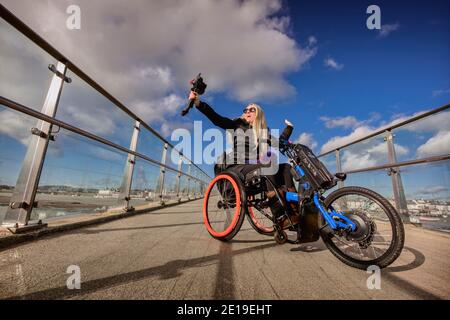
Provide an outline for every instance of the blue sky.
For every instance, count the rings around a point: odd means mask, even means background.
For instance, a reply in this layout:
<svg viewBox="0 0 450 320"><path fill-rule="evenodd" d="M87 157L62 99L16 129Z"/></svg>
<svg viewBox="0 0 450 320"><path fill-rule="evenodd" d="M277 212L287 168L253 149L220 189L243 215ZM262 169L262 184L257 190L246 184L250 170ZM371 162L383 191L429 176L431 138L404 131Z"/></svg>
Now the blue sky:
<svg viewBox="0 0 450 320"><path fill-rule="evenodd" d="M337 1L293 1L287 3L286 11L290 14L292 26L291 34L298 43L306 43L309 36L314 36L318 42L316 55L299 71L290 73L287 77L296 90L296 94L281 101L257 101L263 106L272 127L281 126L284 118L290 118L296 125L296 132L312 132L320 145L326 142L331 136L347 134L352 128L339 127L328 129L324 127L320 117L325 116L333 118L351 116L361 121L370 119L373 113L379 114L378 123L387 122L400 115L411 115L416 112L441 106L450 101L450 63L449 4L445 1L420 2L392 1L376 1L381 9L382 24L398 24L399 28L383 38L379 38L379 31L366 29L366 9L371 1L346 1L344 5ZM216 97L212 104L218 111L230 116L238 115L243 105L222 96ZM340 71L325 66L323 61L330 57L344 66ZM432 94L438 90L442 90L446 92ZM202 116L191 116L200 120Z"/></svg>
<svg viewBox="0 0 450 320"><path fill-rule="evenodd" d="M369 1L347 1L345 5L340 2L317 1L313 2L292 1L287 3L286 12L292 17L290 34L299 43L306 43L311 35L317 39L317 53L297 72L291 73L287 77L296 90L296 94L281 101L256 101L263 106L272 128L281 126L286 117L296 124L294 139L302 132L310 133L316 143L315 151L319 154L323 145L335 136L348 137L358 126L349 125L326 128L323 118L336 119L350 117L360 122L367 121L368 127L374 129L397 119L401 119L419 112L432 109L447 104L450 100L450 63L449 4L445 1L420 2L392 1L378 1L381 11L382 25L393 25L397 28L382 38L379 31L366 29L366 20L369 15L365 13L367 6L374 3ZM432 130L422 130L420 134L404 131L398 133L398 139L404 147L409 148L409 154L398 153L399 161L419 157L415 151L420 145L433 136ZM443 170L445 175L439 177L439 185L449 185L449 167L441 165L428 171L421 168L420 177L425 177L431 186ZM222 95L211 103L218 112L231 116L239 112L242 106ZM342 69L326 67L325 60L332 58ZM409 190L413 184L409 174L406 183ZM384 184L389 187L390 179L383 178ZM202 115L191 115L195 119L201 119ZM448 128L448 122L443 122L443 129ZM382 164L382 160L372 164ZM420 187L414 185L414 190Z"/></svg>
<svg viewBox="0 0 450 320"><path fill-rule="evenodd" d="M449 1L275 1L237 1L206 3L194 0L191 5L169 1L162 3L133 1L126 7L119 1L110 1L106 7L99 1L6 1L5 5L151 125L169 138L174 128L181 127L191 129L193 120L202 120L204 129L213 126L198 112L194 111L186 118L180 118L179 111L184 105L188 79L201 70L209 86L204 99L223 115L236 118L248 102L255 101L264 108L270 128L281 128L286 117L295 124L293 139L309 145L318 153L365 135L381 126L448 103L450 99L450 72ZM53 60L35 48L29 47L24 39L16 40L12 30L3 24L1 34L10 46L2 46L0 58L6 61L4 73L0 73L0 94L39 109L48 77L46 65ZM131 132L128 121L104 99L76 79L64 90L57 117L126 146ZM450 152L449 112L398 133L397 158L404 160ZM101 172L112 181L122 173L121 157L71 141L72 150L63 145L65 137L61 133L59 147L54 147L47 168L63 163L76 168L86 176L91 172ZM3 112L0 148L9 152L1 154L2 181L13 181L18 173L18 162L24 152L28 131L20 117ZM374 139L368 145L348 149L343 156L348 168L383 163L385 155L381 140ZM79 2L82 12L83 22L81 31L69 31L60 27L66 22L65 5ZM427 186L448 188L442 193L449 197L449 167L422 172L420 177L427 177ZM381 9L382 31L366 29L367 7L376 3ZM60 171L76 184L87 184L79 181L75 171ZM83 150L90 158L101 153L102 161L85 160L77 150ZM176 9L185 13L176 21L170 18ZM12 79L8 67L17 69ZM112 163L111 168L105 166L105 157ZM207 172L212 173L212 166L202 166ZM13 164L3 159L9 158L17 159ZM424 186L414 186L412 194ZM44 173L54 176L48 168ZM243 20L233 20L242 14ZM264 91L256 90L255 83ZM15 89L24 86L26 91Z"/></svg>

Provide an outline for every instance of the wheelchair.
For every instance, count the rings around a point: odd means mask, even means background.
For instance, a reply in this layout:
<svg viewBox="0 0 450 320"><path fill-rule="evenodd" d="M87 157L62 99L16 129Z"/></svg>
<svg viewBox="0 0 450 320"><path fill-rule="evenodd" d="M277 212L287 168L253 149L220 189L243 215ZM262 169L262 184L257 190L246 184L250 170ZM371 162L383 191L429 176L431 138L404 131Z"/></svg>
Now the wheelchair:
<svg viewBox="0 0 450 320"><path fill-rule="evenodd" d="M234 238L242 226L245 216L254 230L263 235L274 236L277 243L294 242L287 238L286 234L281 226L281 221L287 219L289 225L283 229L297 232L301 224L295 224L291 221L289 211L286 207L278 188L265 176L261 175L261 169L255 169L244 176L233 171L225 170L218 173L210 183L206 191L203 207L203 216L205 225L210 235L219 240L228 241ZM320 222L318 212L309 211L307 216L309 233L301 233L295 243L303 243L317 241L319 237L318 227ZM279 203L285 213L278 217L273 214L271 206L274 201ZM276 194L273 200L269 200L267 195L270 190ZM304 204L302 207L304 215L309 208Z"/></svg>
<svg viewBox="0 0 450 320"><path fill-rule="evenodd" d="M263 235L272 236L278 244L290 243L299 244L317 241L321 238L331 253L344 263L355 268L364 269L374 264L381 268L388 266L398 258L404 246L404 229L402 221L396 210L388 200L372 190L357 186L349 186L337 188L325 197L324 193L334 188L338 182L346 179L346 173L331 174L307 146L294 144L286 140L280 142L280 152L289 158L293 175L297 183L298 193L288 192L281 195L271 181L257 170L252 171L244 176L229 170L219 171L206 189L203 205L203 219L207 230L213 238L223 241L230 241L237 235L244 221L245 216L254 230ZM284 215L276 216L272 213L270 200L267 195L269 191L275 191L276 199L284 210ZM296 204L300 215L299 222L293 224L286 204ZM296 231L296 239L290 239L285 230ZM287 220L287 226L283 222Z"/></svg>

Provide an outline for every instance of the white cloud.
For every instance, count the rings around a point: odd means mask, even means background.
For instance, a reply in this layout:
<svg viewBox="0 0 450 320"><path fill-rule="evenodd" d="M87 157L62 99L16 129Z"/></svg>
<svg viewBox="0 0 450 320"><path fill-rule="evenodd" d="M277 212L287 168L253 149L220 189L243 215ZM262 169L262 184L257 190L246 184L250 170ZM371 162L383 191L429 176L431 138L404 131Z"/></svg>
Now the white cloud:
<svg viewBox="0 0 450 320"><path fill-rule="evenodd" d="M354 117L355 116L336 117L334 118L326 116L321 116L319 119L324 122L325 126L328 128L342 127L343 128L354 128L362 126L368 125L380 119L381 115L375 112L372 112L369 118L364 120L359 120Z"/></svg>
<svg viewBox="0 0 450 320"><path fill-rule="evenodd" d="M138 93L141 100L162 97L151 90L161 76L160 70L170 74L171 81L162 82L162 95L176 89L187 89L187 82L199 71L203 72L209 85L209 90L230 92L233 97L241 100L282 97L295 91L284 80L285 73L297 70L315 54L315 48L310 47L302 48L285 33L291 21L288 16L275 16L281 8L281 0L222 1L206 2L199 0L186 2L174 1L134 1L132 5L118 0L108 1L108 5L95 1L79 1L82 15L81 31L68 30L64 27L67 16L64 9L73 1L9 1L5 4L71 59L104 85L115 95L127 102ZM145 78L128 79L135 70ZM270 94L260 88L271 87Z"/></svg>
<svg viewBox="0 0 450 320"><path fill-rule="evenodd" d="M31 136L30 129L36 125L37 121L32 118L11 110L2 110L0 113L0 133L8 136L19 141L24 145L28 145L29 140Z"/></svg>
<svg viewBox="0 0 450 320"><path fill-rule="evenodd" d="M167 132L170 125L178 120L180 107L185 105L189 81L199 72L203 73L210 93L220 92L229 94L232 98L242 101L283 98L295 93L295 88L286 81L285 74L297 71L316 54L317 39L311 36L303 48L289 35L290 21L289 16L281 14L282 0L179 1L175 0L161 1L136 0L130 3L119 0L110 0L106 6L102 1L77 0L81 10L81 30L69 30L65 27L67 18L66 9L74 1L25 0L21 1L5 0L3 4L57 49L65 55L145 121L152 125L159 125ZM56 61L26 39L17 35L17 31L3 24L0 34L3 46L0 55L0 75L12 81L0 83L0 93L39 110L42 104L51 74L47 69L47 65ZM96 93L74 77L74 81L63 89L62 100L64 104L59 107L57 117L101 135L106 135L121 132L120 124L124 122L123 112L114 112L114 106L104 99L92 98Z"/></svg>
<svg viewBox="0 0 450 320"><path fill-rule="evenodd" d="M416 149L414 144L406 146L395 143L396 157L412 157L421 158L438 155L442 155L450 153L450 131L447 129L450 122L450 111L439 113L395 129L395 134L405 130L409 136L411 133L428 134L432 133L432 137L422 144ZM383 138L383 134L379 135L342 149L341 154L342 167L344 171L359 169L387 163L387 146ZM402 115L393 119L388 123L383 123L381 126L373 127L366 125L361 125L354 128L350 134L343 136L337 136L330 139L321 147L321 154L363 138L372 133L410 118ZM414 116L424 113L426 111L421 111L414 114ZM363 121L360 123L367 123L367 121Z"/></svg>
<svg viewBox="0 0 450 320"><path fill-rule="evenodd" d="M396 23L389 24L385 24L381 26L381 29L378 36L380 38L384 38L388 36L391 33L399 29L400 25L397 21Z"/></svg>
<svg viewBox="0 0 450 320"><path fill-rule="evenodd" d="M360 126L362 127L358 127L352 131L349 135L343 136L337 136L333 137L326 142L321 148L321 153L324 153L337 148L364 137L376 130L372 128L367 126Z"/></svg>
<svg viewBox="0 0 450 320"><path fill-rule="evenodd" d="M361 146L353 146L347 149L343 150L341 158L342 164L342 168L344 171L360 169L383 164L387 164L387 156L388 152L386 143L381 141L378 139L362 142ZM403 156L409 154L409 149L405 146L395 144L395 150L397 156Z"/></svg>
<svg viewBox="0 0 450 320"><path fill-rule="evenodd" d="M367 153L372 153L380 155L387 155L388 152L386 143L380 143L376 145L367 149ZM395 151L397 156L401 156L405 155L409 153L409 149L405 146L399 145L400 144L395 144Z"/></svg>
<svg viewBox="0 0 450 320"><path fill-rule="evenodd" d="M332 69L337 70L342 70L344 66L343 64L338 63L335 59L331 58L326 58L324 61L325 66L326 66Z"/></svg>
<svg viewBox="0 0 450 320"><path fill-rule="evenodd" d="M441 155L450 154L450 131L442 130L425 142L425 143L418 147L417 152L418 157L424 157Z"/></svg>
<svg viewBox="0 0 450 320"><path fill-rule="evenodd" d="M95 112L95 116L92 116L93 113L86 108L78 106L70 105L66 105L61 108L60 118L65 119L72 124L92 133L102 136L110 135L114 133L116 129L116 124L114 120L113 114L111 114L110 110L106 110L101 108L96 108ZM101 118L101 124L99 124L98 118Z"/></svg>
<svg viewBox="0 0 450 320"><path fill-rule="evenodd" d="M143 119L152 123L158 123L164 122L172 116L178 113L181 107L183 107L186 101L182 98L174 94L170 95L157 100L147 101L136 101L130 104L130 109L134 111L137 114L144 118Z"/></svg>
<svg viewBox="0 0 450 320"><path fill-rule="evenodd" d="M324 122L326 127L329 128L341 127L348 128L354 127L355 125L359 124L359 121L353 116L340 117L336 118L332 118L324 116L323 116L319 118Z"/></svg>
<svg viewBox="0 0 450 320"><path fill-rule="evenodd" d="M166 137L170 137L173 131L177 129L183 128L189 130L193 128L193 123L191 122L185 122L178 121L174 122L165 122L161 124L160 128L160 132L162 136Z"/></svg>
<svg viewBox="0 0 450 320"><path fill-rule="evenodd" d="M448 128L450 121L450 111L444 111L438 113L419 120L415 122L409 124L403 127L396 130L405 130L413 132L429 132L436 133L444 128ZM403 116L395 119L388 124L387 125L395 124L401 122L410 118L424 113L429 110L425 110L413 114L412 116Z"/></svg>
<svg viewBox="0 0 450 320"><path fill-rule="evenodd" d="M435 90L432 92L432 96L435 97L442 96L440 95L448 94L450 93L450 89L445 89L447 90Z"/></svg>
<svg viewBox="0 0 450 320"><path fill-rule="evenodd" d="M295 143L299 143L307 146L311 149L314 150L317 146L318 144L316 140L314 139L313 134L303 132L305 133L301 133L297 139L296 138Z"/></svg>
<svg viewBox="0 0 450 320"><path fill-rule="evenodd" d="M377 119L378 119L378 115L374 114L367 120L359 121L357 125L350 134L342 136L336 136L329 139L321 148L321 153L324 153L360 139L372 133L394 125L421 114L425 113L428 110L424 110L415 113L411 116L399 115L389 122L382 122L381 125L373 126L367 125ZM397 132L406 131L418 133L431 133L436 134L442 130L442 128L447 128L450 121L450 111L445 111L434 115L430 116L396 129ZM441 154L444 154L445 149L444 148Z"/></svg>
<svg viewBox="0 0 450 320"><path fill-rule="evenodd" d="M372 158L370 153L365 153L362 154L358 153L354 153L350 151L346 150L345 150L342 155L342 160L341 158L342 164L341 164L343 172L344 171L355 170L375 166L377 163L376 159Z"/></svg>
<svg viewBox="0 0 450 320"><path fill-rule="evenodd" d="M3 22L0 25L0 88L0 95L4 96L36 110L41 110L46 95L52 74L47 67L50 63L55 63L54 59L48 56L48 55L22 36L18 36L18 32L12 27Z"/></svg>
<svg viewBox="0 0 450 320"><path fill-rule="evenodd" d="M308 42L309 46L313 46L317 44L317 38L313 36L309 36L308 38Z"/></svg>
<svg viewBox="0 0 450 320"><path fill-rule="evenodd" d="M425 194L425 195L429 194L433 195L434 194L445 192L449 190L449 188L445 186L435 186L431 187L428 187L419 189L416 193L417 194Z"/></svg>

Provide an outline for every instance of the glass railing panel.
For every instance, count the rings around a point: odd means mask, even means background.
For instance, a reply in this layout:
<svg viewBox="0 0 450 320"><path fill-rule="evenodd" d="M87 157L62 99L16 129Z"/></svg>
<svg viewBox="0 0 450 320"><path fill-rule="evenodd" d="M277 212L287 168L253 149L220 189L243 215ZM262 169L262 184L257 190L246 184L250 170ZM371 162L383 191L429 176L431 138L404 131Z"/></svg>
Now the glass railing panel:
<svg viewBox="0 0 450 320"><path fill-rule="evenodd" d="M189 172L190 161L188 160L184 157L183 158L183 163L182 161L181 171L184 173L188 174Z"/></svg>
<svg viewBox="0 0 450 320"><path fill-rule="evenodd" d="M199 169L197 168L199 167L193 166L191 169L191 175L196 178L200 179L200 173L201 173Z"/></svg>
<svg viewBox="0 0 450 320"><path fill-rule="evenodd" d="M200 188L199 192L200 190L200 195L203 196L206 190L206 183L202 182L200 184Z"/></svg>
<svg viewBox="0 0 450 320"><path fill-rule="evenodd" d="M330 172L331 173L333 174L337 172L336 165L336 159L334 151L333 153L320 157L319 159L326 167Z"/></svg>
<svg viewBox="0 0 450 320"><path fill-rule="evenodd" d="M181 156L177 150L169 146L167 152L167 154L166 165L174 169L178 169L179 165L179 162L181 158Z"/></svg>
<svg viewBox="0 0 450 320"><path fill-rule="evenodd" d="M2 222L8 206L21 169L23 160L25 156L31 135L30 129L36 125L37 120L31 117L0 105L0 223Z"/></svg>
<svg viewBox="0 0 450 320"><path fill-rule="evenodd" d="M371 171L349 174L348 173L347 178L344 182L344 186L358 186L367 188L372 190L378 193L387 198L395 208L395 205L392 188L392 182L391 177L387 174L387 170L375 170Z"/></svg>
<svg viewBox="0 0 450 320"><path fill-rule="evenodd" d="M196 190L196 181L191 179L189 182L189 196L191 199L195 198Z"/></svg>
<svg viewBox="0 0 450 320"><path fill-rule="evenodd" d="M159 205L160 200L159 196L158 181L160 174L160 167L140 158L136 158L133 174L133 176L130 194L130 205L137 209L141 209L152 206Z"/></svg>
<svg viewBox="0 0 450 320"><path fill-rule="evenodd" d="M49 64L56 64L56 60L40 48L1 18L0 19L0 59L1 63L0 72L0 95L38 111L41 111L53 74L48 68ZM0 119L5 117L0 114Z"/></svg>
<svg viewBox="0 0 450 320"><path fill-rule="evenodd" d="M418 159L441 155L450 154L450 110L446 110L429 116L395 129L393 131L397 161L405 161L414 159Z"/></svg>
<svg viewBox="0 0 450 320"><path fill-rule="evenodd" d="M139 136L137 147L137 152L157 161L161 162L164 146L164 142L161 140L151 132L142 126L141 125L141 130Z"/></svg>
<svg viewBox="0 0 450 320"><path fill-rule="evenodd" d="M183 175L181 175L180 180L180 196L181 200L187 200L189 195L188 189L189 185L188 184L188 180L187 176Z"/></svg>
<svg viewBox="0 0 450 320"><path fill-rule="evenodd" d="M176 186L177 180L177 173L175 172L170 170L166 170L165 175L164 182L164 186L162 195L164 203L169 203L174 201L178 201Z"/></svg>
<svg viewBox="0 0 450 320"><path fill-rule="evenodd" d="M135 121L126 113L120 109L108 99L99 93L83 80L70 71L66 74L72 79L71 83L64 86L59 103L56 118L77 127L111 141L129 149L131 136L134 129Z"/></svg>
<svg viewBox="0 0 450 320"><path fill-rule="evenodd" d="M387 151L388 151L384 133L378 135L341 149L340 152L341 167L344 172L359 169L367 168L388 163Z"/></svg>
<svg viewBox="0 0 450 320"><path fill-rule="evenodd" d="M408 212L413 218L413 222L419 223L425 228L450 232L450 161L443 161L441 162L429 163L404 167L400 167L400 174L405 196L406 196Z"/></svg>
<svg viewBox="0 0 450 320"><path fill-rule="evenodd" d="M36 199L39 206L32 211L31 220L46 219L84 213L92 214L105 212L118 207L118 199L119 191L128 154L68 131L61 129L56 135L56 141L50 141L38 187Z"/></svg>

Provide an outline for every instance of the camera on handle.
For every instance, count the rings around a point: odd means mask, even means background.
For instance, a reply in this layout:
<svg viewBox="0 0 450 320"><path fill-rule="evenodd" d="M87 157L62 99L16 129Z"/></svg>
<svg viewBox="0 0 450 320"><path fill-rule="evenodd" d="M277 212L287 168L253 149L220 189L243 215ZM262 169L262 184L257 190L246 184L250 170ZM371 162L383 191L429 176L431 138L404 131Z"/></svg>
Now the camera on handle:
<svg viewBox="0 0 450 320"><path fill-rule="evenodd" d="M206 82L205 84L202 77L200 72L195 79L191 80L192 87L191 90L199 95L202 95L205 91L207 86ZM193 106L194 104L194 99L190 99L188 105L185 109L182 110L181 115L185 116Z"/></svg>

